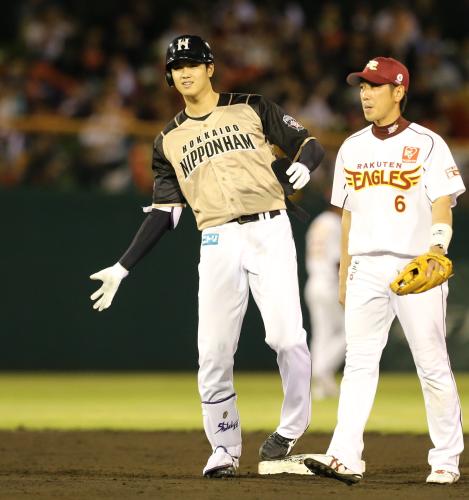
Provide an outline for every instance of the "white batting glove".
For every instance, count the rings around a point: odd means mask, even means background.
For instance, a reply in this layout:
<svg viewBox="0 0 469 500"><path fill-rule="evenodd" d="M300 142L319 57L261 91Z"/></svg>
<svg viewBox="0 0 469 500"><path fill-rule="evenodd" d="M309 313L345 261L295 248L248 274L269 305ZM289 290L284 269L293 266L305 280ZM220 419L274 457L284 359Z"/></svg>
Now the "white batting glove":
<svg viewBox="0 0 469 500"><path fill-rule="evenodd" d="M308 168L303 164L299 162L294 162L286 171L286 173L289 177L289 181L293 186L294 189L297 190L302 188L309 182L310 178L310 172Z"/></svg>
<svg viewBox="0 0 469 500"><path fill-rule="evenodd" d="M90 279L95 280L101 280L103 283L101 287L90 296L91 301L97 300L93 305L93 309L100 311L102 311L110 306L115 295L123 278L125 278L129 273L119 262L111 267L106 268L90 276Z"/></svg>

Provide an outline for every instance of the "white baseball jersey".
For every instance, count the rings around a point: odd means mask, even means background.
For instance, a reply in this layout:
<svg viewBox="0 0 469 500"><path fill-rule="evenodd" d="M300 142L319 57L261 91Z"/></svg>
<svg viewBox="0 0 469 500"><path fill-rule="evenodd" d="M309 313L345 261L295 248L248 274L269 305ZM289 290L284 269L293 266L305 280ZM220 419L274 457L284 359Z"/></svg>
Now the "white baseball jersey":
<svg viewBox="0 0 469 500"><path fill-rule="evenodd" d="M412 256L428 252L431 226L431 204L439 197L451 195L453 207L456 203L456 199L465 189L462 179L448 146L439 135L420 125L408 122L401 118L394 126L390 127L385 140L375 135L377 128L370 125L349 137L340 148L336 162L331 203L352 212L348 251L350 255L356 255L383 252Z"/></svg>
<svg viewBox="0 0 469 500"><path fill-rule="evenodd" d="M439 197L452 196L452 206L465 188L448 147L440 136L423 127L400 118L396 123L388 127L369 126L348 138L343 144L338 154L333 186L332 203L351 211L351 226L349 234L349 253L352 257L347 280L345 305L346 361L341 387L337 425L327 453L336 457L351 470L362 473L363 433L374 401L379 375L379 363L392 321L397 317L402 326L415 362L424 397L430 436L434 447L429 451L428 460L432 470L444 469L458 474L459 456L464 447L459 400L446 349L445 329L447 282L423 293L398 296L392 292L389 285L410 258L429 251L432 203Z"/></svg>
<svg viewBox="0 0 469 500"><path fill-rule="evenodd" d="M336 291L338 284L338 264L340 260L341 218L338 214L330 211L325 211L316 217L311 224L306 235L306 249L307 255L306 264L308 275L312 278L314 282L320 282L322 286L329 286Z"/></svg>

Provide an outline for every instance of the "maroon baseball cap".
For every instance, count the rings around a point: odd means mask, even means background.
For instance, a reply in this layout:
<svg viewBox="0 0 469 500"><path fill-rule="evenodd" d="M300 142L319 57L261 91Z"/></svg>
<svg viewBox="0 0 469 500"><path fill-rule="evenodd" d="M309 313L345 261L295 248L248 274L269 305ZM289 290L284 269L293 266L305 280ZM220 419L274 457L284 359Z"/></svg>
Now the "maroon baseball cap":
<svg viewBox="0 0 469 500"><path fill-rule="evenodd" d="M347 76L346 80L349 85L357 85L362 80L377 84L386 84L403 85L407 91L409 87L409 72L405 65L393 58L379 57L369 60L362 72L351 73Z"/></svg>

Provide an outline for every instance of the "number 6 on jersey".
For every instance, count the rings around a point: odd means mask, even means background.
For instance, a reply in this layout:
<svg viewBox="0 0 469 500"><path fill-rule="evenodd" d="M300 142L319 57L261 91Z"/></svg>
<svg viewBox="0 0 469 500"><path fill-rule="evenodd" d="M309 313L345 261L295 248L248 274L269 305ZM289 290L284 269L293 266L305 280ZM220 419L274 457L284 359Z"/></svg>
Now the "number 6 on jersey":
<svg viewBox="0 0 469 500"><path fill-rule="evenodd" d="M406 208L405 202L405 198L403 195L400 195L396 196L394 203L395 208L397 212L403 212Z"/></svg>

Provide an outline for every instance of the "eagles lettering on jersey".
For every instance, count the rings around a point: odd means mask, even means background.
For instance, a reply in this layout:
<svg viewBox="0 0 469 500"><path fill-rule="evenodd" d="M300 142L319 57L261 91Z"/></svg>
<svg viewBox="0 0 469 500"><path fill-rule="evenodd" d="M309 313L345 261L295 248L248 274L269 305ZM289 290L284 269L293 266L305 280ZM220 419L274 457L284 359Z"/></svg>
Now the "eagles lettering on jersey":
<svg viewBox="0 0 469 500"><path fill-rule="evenodd" d="M292 161L296 161L304 144L311 140L307 130L275 104L258 95L236 94L220 94L219 101L215 109L208 116L193 118L182 111L172 120L155 140L153 154L154 187L153 194L153 206L157 207L189 204L193 210L199 229L220 225L241 215L285 208L284 191L270 165L276 158L273 152L273 145L278 146Z"/></svg>
<svg viewBox="0 0 469 500"><path fill-rule="evenodd" d="M345 176L348 185L356 191L369 187L382 185L386 185L401 190L408 190L419 182L421 175L420 171L421 167L420 164L417 168L410 170L385 170L381 169L370 171L355 171L344 168ZM375 162L379 163L383 162Z"/></svg>

